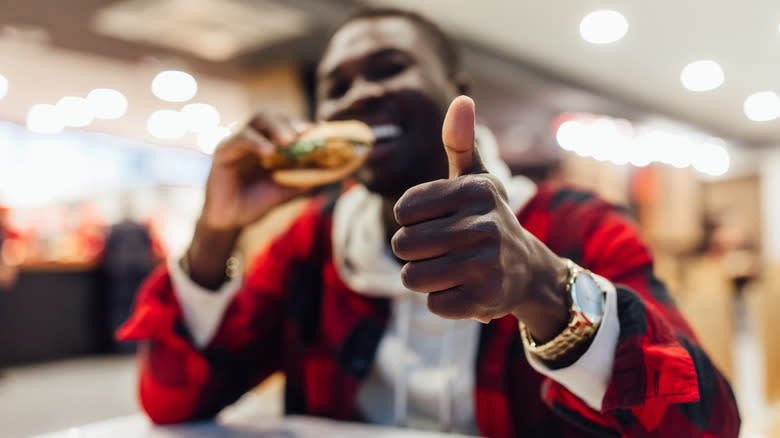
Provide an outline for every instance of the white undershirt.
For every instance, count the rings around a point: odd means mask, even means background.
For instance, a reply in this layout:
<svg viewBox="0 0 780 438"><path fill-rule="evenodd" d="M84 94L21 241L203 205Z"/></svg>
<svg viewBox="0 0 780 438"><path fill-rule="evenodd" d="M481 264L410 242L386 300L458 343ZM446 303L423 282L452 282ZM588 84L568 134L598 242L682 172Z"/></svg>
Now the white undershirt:
<svg viewBox="0 0 780 438"><path fill-rule="evenodd" d="M338 198L334 213L333 232L334 260L341 277L353 291L368 295L389 297L392 302L389 322L380 342L372 369L358 391L357 408L372 423L406 425L420 429L444 429L467 433L477 433L474 411L474 379L480 324L472 320L453 321L440 318L428 311L424 295L406 290L401 283L400 266L391 256L380 225L381 200L359 185ZM601 326L589 348L577 362L563 369L552 370L526 352L526 357L534 369L560 383L598 412L611 374L619 332L615 287L607 280L599 277L600 287L607 292L607 302ZM186 322L197 346L201 348L209 343L220 323L228 304L241 285L240 278L223 285L217 293L205 290L193 282L180 268L177 255L168 264L171 280ZM517 178L509 179L508 172L498 158L492 135L483 128L478 128L477 136L481 156L490 171L502 180L510 196L509 205L516 212L533 195L535 188L530 181ZM349 269L345 269L344 257L350 257Z"/></svg>

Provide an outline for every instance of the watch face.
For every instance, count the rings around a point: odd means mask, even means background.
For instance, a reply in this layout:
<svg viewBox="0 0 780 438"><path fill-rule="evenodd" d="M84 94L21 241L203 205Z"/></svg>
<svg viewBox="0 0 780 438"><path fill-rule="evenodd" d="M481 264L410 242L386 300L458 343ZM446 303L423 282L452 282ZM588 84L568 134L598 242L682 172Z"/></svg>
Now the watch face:
<svg viewBox="0 0 780 438"><path fill-rule="evenodd" d="M604 303L602 292L597 284L590 275L581 272L576 278L573 285L571 293L573 301L579 308L583 315L587 318L590 323L594 324L599 323L603 315Z"/></svg>

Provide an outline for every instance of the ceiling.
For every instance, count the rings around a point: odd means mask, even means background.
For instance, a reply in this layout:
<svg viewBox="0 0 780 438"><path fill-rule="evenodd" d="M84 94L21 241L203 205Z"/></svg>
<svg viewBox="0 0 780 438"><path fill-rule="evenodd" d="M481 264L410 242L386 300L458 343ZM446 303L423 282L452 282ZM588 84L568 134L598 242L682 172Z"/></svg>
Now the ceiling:
<svg viewBox="0 0 780 438"><path fill-rule="evenodd" d="M685 0L627 1L593 0L547 0L543 2L444 0L395 0L377 2L418 9L433 16L448 29L481 45L549 72L560 78L606 95L692 122L718 134L756 144L776 144L780 138L780 121L754 122L747 119L742 110L744 98L760 90L780 91L780 3L768 0ZM590 45L579 36L579 22L587 13L597 9L615 9L626 15L630 29L623 40L607 45ZM726 79L722 87L709 92L693 93L683 88L679 79L682 68L688 63L699 59L713 59L722 65Z"/></svg>
<svg viewBox="0 0 780 438"><path fill-rule="evenodd" d="M737 2L729 0L646 1L634 0L547 0L543 2L450 0L396 0L392 1L364 1L418 9L439 22L466 46L467 65L492 82L481 90L484 97L522 100L526 106L503 118L528 120L559 111L596 111L637 120L659 118L679 120L690 126L748 146L770 146L780 144L780 120L759 123L748 120L741 110L745 98L756 90L780 90L780 3L761 0ZM348 0L121 0L83 0L64 2L56 0L6 0L0 3L0 37L23 39L45 39L53 46L129 62L156 59L172 59L196 71L226 79L247 72L261 65L282 60L312 60L331 26L359 2ZM623 12L631 25L625 38L613 44L596 46L583 42L578 33L579 21L587 12L608 7ZM684 64L699 59L715 59L724 69L726 80L720 88L703 94L684 90L678 77ZM206 31L212 35L208 44L195 38ZM136 22L121 14L122 10L135 14ZM199 50L210 43L215 47L211 52Z"/></svg>

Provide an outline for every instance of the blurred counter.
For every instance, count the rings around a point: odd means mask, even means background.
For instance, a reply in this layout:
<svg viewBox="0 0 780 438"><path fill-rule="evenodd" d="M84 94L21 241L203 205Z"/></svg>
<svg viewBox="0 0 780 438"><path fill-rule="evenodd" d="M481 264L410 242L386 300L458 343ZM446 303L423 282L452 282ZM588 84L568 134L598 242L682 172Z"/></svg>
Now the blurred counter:
<svg viewBox="0 0 780 438"><path fill-rule="evenodd" d="M359 423L341 422L324 418L303 416L267 417L256 413L219 420L169 426L154 426L141 414L108 420L55 433L37 436L36 438L69 438L74 437L97 438L105 438L121 436L131 438L190 438L213 437L232 438L269 438L273 437L294 438L316 438L325 437L358 438L370 437L385 438L466 438L466 435L381 426Z"/></svg>
<svg viewBox="0 0 780 438"><path fill-rule="evenodd" d="M71 262L37 262L33 264L25 264L20 267L21 271L26 272L63 272L86 271L90 271L96 269L98 265L97 263Z"/></svg>
<svg viewBox="0 0 780 438"><path fill-rule="evenodd" d="M17 282L9 289L0 289L0 367L5 366L51 360L106 351L111 340L105 315L105 294L101 293L102 288L98 268L93 264L61 263L46 263L21 267Z"/></svg>

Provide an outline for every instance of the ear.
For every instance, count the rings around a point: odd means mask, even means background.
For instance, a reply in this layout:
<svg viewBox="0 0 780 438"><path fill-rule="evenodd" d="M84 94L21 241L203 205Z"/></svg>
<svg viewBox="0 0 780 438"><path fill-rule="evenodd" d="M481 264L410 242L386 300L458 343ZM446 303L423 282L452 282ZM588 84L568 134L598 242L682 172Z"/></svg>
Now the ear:
<svg viewBox="0 0 780 438"><path fill-rule="evenodd" d="M451 80L454 86L457 95L469 95L472 87L472 78L467 72L462 71L457 73L453 76Z"/></svg>

